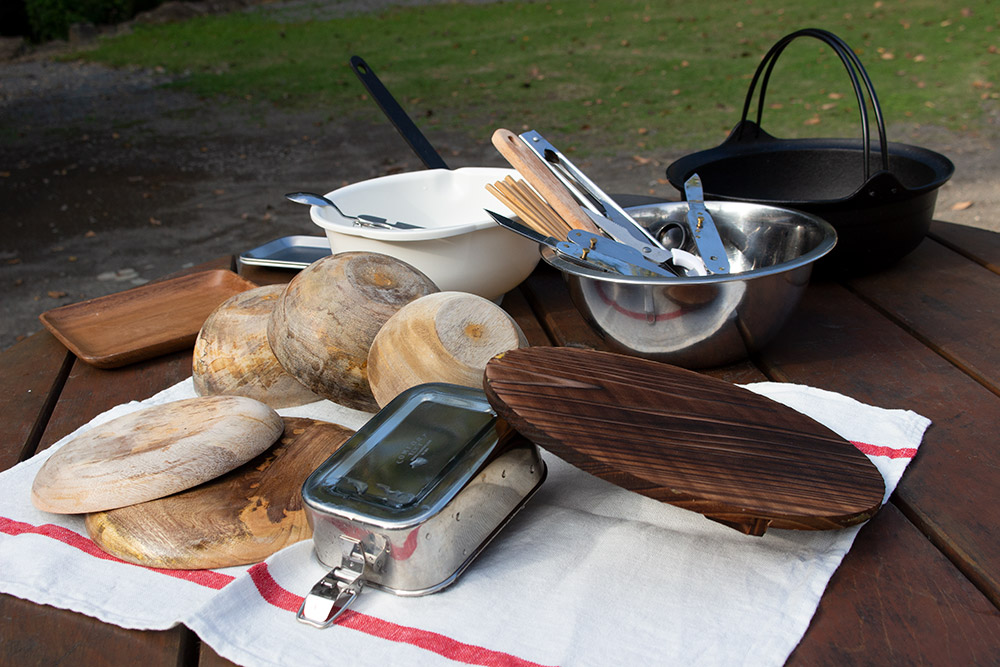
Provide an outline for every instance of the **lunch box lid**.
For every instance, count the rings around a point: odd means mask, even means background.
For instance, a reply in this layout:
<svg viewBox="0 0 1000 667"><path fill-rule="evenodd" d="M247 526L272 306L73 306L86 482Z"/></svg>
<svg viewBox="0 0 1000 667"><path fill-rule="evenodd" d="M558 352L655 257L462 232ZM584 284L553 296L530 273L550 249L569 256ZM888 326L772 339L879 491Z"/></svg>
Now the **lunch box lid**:
<svg viewBox="0 0 1000 667"><path fill-rule="evenodd" d="M303 500L310 509L321 514L335 514L345 519L384 529L400 530L421 524L441 511L481 469L483 464L498 454L515 433L500 421L481 390L443 383L429 383L414 387L400 394L373 417L308 477L302 488Z"/></svg>
<svg viewBox="0 0 1000 667"><path fill-rule="evenodd" d="M584 471L645 496L692 510L748 534L762 535L768 527L815 530L840 528L868 520L880 507L884 493L884 480L875 465L851 443L804 414L734 384L667 364L609 352L563 347L529 347L506 352L491 359L484 374L484 390L497 413L521 434Z"/></svg>

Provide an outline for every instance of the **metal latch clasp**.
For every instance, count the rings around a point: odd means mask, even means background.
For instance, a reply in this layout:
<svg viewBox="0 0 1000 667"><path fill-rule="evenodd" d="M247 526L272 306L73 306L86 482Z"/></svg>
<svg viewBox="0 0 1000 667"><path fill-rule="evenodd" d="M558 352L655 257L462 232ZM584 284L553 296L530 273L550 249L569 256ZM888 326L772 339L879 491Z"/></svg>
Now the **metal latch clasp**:
<svg viewBox="0 0 1000 667"><path fill-rule="evenodd" d="M305 598L296 615L298 621L321 629L331 626L344 613L360 594L371 571L380 569L384 553L384 549L373 555L367 554L360 540L341 534L342 561L340 566L334 568L315 584Z"/></svg>

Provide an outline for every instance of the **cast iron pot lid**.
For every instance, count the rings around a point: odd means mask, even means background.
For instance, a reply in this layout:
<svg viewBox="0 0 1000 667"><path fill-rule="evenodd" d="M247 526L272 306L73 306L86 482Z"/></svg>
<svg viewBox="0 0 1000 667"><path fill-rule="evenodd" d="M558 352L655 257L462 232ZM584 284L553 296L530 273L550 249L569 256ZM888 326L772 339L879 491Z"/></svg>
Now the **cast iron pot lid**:
<svg viewBox="0 0 1000 667"><path fill-rule="evenodd" d="M530 347L506 352L488 362L483 383L487 397L500 416L522 434L582 470L642 495L689 509L748 534L762 535L768 527L819 530L847 527L867 520L880 508L885 486L878 469L848 441L802 413L736 385L666 364L613 353L571 348Z"/></svg>

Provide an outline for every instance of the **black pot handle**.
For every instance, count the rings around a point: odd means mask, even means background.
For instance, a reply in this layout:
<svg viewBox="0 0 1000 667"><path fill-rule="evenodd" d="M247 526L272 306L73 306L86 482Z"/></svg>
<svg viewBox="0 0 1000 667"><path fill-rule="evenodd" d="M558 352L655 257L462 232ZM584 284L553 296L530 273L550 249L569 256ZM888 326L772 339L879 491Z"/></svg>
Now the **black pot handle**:
<svg viewBox="0 0 1000 667"><path fill-rule="evenodd" d="M868 182L870 175L870 135L867 103L858 78L860 73L873 109L878 129L881 155L882 171L888 171L888 150L883 115L872 83L858 56L841 38L826 30L810 28L797 31L785 36L774 45L763 58L752 79L745 101L737 138L741 138L745 127L749 109L758 81L762 81L758 100L756 125L760 129L767 85L778 57L792 40L805 35L823 41L835 51L847 70L857 99L861 116L864 159L864 181Z"/></svg>
<svg viewBox="0 0 1000 667"><path fill-rule="evenodd" d="M447 165L441 156L434 148L384 85L371 68L360 56L355 55L350 58L350 66L378 105L413 151L419 157L426 167L432 169L436 168L447 169Z"/></svg>

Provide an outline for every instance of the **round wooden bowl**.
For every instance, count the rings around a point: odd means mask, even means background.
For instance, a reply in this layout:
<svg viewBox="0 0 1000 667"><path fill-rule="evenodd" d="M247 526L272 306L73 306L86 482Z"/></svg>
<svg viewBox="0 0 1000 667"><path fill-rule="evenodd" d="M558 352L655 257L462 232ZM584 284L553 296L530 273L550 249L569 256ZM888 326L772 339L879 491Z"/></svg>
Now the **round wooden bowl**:
<svg viewBox="0 0 1000 667"><path fill-rule="evenodd" d="M276 409L314 402L321 398L284 369L273 354L267 338L268 320L286 285L267 285L238 294L225 301L205 321L195 342L192 370L194 389L199 396L220 395L238 395L256 399Z"/></svg>
<svg viewBox="0 0 1000 667"><path fill-rule="evenodd" d="M404 306L384 324L372 343L367 362L369 383L376 402L383 407L405 389L428 382L441 382L481 388L486 364L495 355L513 349L527 346L527 341L517 323L501 308L485 298L462 292L441 292L422 297Z"/></svg>
<svg viewBox="0 0 1000 667"><path fill-rule="evenodd" d="M368 351L381 326L397 311L409 302L438 290L432 281L416 269L401 261L381 254L361 252L349 252L329 256L310 265L289 283L270 316L267 335L273 352L285 369L318 395L351 408L374 412L378 406L370 390L367 371Z"/></svg>

